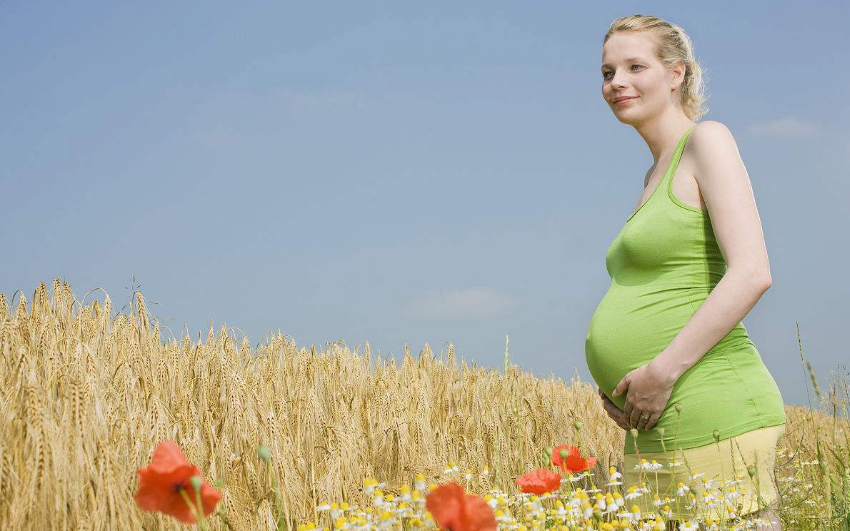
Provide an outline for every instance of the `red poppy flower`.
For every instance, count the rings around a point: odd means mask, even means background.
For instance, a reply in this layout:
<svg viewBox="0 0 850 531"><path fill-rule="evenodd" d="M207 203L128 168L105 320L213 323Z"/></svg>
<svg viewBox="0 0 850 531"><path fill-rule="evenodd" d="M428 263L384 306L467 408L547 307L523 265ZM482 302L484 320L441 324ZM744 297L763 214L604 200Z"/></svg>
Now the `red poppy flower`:
<svg viewBox="0 0 850 531"><path fill-rule="evenodd" d="M556 472L544 469L537 469L515 479L520 488L523 493L532 493L540 495L549 492L557 492L560 488L561 475Z"/></svg>
<svg viewBox="0 0 850 531"><path fill-rule="evenodd" d="M497 523L492 509L483 498L465 493L463 487L454 481L436 488L426 496L426 508L431 514L436 522L441 528L453 531L496 531Z"/></svg>
<svg viewBox="0 0 850 531"><path fill-rule="evenodd" d="M176 443L170 439L160 443L155 450L149 467L137 469L140 479L139 491L135 494L135 501L141 509L149 511L160 511L188 524L197 523L180 490L185 489L189 499L195 502L197 496L189 480L194 476L201 476L200 470L187 460ZM203 479L200 494L201 502L205 516L211 514L221 498L221 494Z"/></svg>
<svg viewBox="0 0 850 531"><path fill-rule="evenodd" d="M553 464L561 468L564 473L570 472L575 473L583 471L592 468L596 463L596 457L589 457L585 458L581 457L579 448L571 445L561 445L553 448L551 458ZM561 450L568 450L568 456L564 459L561 458Z"/></svg>

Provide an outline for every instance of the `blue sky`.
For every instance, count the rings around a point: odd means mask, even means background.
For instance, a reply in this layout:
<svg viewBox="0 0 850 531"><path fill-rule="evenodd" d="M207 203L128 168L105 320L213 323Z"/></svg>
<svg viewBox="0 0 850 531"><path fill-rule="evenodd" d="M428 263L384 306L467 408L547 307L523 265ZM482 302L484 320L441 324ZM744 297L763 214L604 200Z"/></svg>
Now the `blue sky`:
<svg viewBox="0 0 850 531"><path fill-rule="evenodd" d="M0 290L9 297L19 288L30 298L39 282L63 277L80 297L93 288L104 287L119 309L129 300L133 274L153 314L178 337L226 324L244 332L255 345L277 329L304 346L342 340L352 348L370 343L375 353L399 355L407 341L415 354L428 342L437 354L452 340L460 358L486 366L500 368L508 333L512 360L538 376L591 379L584 360L584 339L590 316L609 285L603 256L639 197L652 154L634 129L618 122L601 96L601 42L610 23L619 16L646 12L683 25L707 74L709 118L723 122L732 130L751 179L764 229L774 284L743 322L790 405L807 403L796 328L799 322L804 350L826 388L831 370L847 371L849 182L850 148L850 75L843 52L850 48L845 29L850 7L846 2L778 2L767 4L634 2L626 6L582 6L562 2L374 3L97 2L93 3L7 2L0 4L0 124L0 180L4 217L0 240Z"/></svg>

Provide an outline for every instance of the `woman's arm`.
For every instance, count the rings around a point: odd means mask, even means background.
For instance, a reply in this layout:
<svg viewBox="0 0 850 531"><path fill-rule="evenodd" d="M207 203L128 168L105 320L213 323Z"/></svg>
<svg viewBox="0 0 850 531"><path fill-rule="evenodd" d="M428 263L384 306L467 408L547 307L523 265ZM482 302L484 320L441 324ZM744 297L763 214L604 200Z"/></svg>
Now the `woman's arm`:
<svg viewBox="0 0 850 531"><path fill-rule="evenodd" d="M731 132L721 122L707 121L698 125L689 138L695 167L695 176L708 209L716 239L727 266L727 271L699 308L667 348L651 362L660 374L666 375L671 385L735 327L754 306L772 283L765 242L750 180Z"/></svg>

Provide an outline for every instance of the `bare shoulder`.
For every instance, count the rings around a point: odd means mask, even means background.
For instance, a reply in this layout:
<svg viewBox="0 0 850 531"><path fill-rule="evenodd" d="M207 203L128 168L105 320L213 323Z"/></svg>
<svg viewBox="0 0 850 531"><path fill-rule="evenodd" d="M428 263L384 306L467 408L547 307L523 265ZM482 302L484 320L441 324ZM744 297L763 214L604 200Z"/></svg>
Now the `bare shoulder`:
<svg viewBox="0 0 850 531"><path fill-rule="evenodd" d="M726 125L715 120L707 120L697 124L692 133L685 148L694 164L694 171L699 181L700 177L714 172L706 171L721 166L730 167L741 163L741 155L732 133Z"/></svg>
<svg viewBox="0 0 850 531"><path fill-rule="evenodd" d="M732 147L737 153L737 146L734 138L731 132L727 126L721 122L712 120L707 120L697 124L691 134L688 140L688 146L696 156L722 153Z"/></svg>
<svg viewBox="0 0 850 531"><path fill-rule="evenodd" d="M689 152L690 162L693 168L694 176L701 193L708 204L710 195L719 196L715 187L721 187L728 190L733 189L732 182L743 183L749 179L744 163L738 150L738 146L728 127L720 122L713 120L708 120L697 124L692 132L685 149Z"/></svg>

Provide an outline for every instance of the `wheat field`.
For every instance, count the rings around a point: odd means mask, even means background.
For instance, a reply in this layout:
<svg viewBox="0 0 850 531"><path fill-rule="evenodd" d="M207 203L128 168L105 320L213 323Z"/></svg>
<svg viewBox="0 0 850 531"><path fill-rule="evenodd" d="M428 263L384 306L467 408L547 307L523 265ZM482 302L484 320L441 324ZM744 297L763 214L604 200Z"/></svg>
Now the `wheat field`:
<svg viewBox="0 0 850 531"><path fill-rule="evenodd" d="M361 486L365 476L388 482L388 492L420 473L437 482L449 461L472 471L471 491L495 487L515 491L513 479L538 465L541 448L561 443L580 444L584 454L597 456L599 471L620 464L622 432L604 413L593 385L579 380L542 379L509 364L504 372L459 362L451 343L437 356L426 343L416 357L406 348L401 362L373 355L367 342L361 353L337 342L322 349L299 347L279 333L253 348L244 336L227 327L211 328L205 338L164 338L159 323L148 311L141 293L135 292L126 312L115 312L108 294L99 302L89 293L79 302L68 284L54 279L51 296L42 282L29 300L20 290L9 298L0 293L0 527L6 529L179 529L181 525L161 515L141 512L132 500L138 484L137 469L146 465L157 442L172 437L209 480L220 485L224 518L211 521L212 529L263 529L272 510L269 478L255 452L260 444L270 448L274 470L281 483L287 517L291 523L317 519L316 504L325 501L365 502ZM796 473L799 457L817 452L813 432L840 434L847 428L832 417L801 408L787 407L788 432L781 442L793 457L777 465Z"/></svg>

